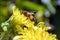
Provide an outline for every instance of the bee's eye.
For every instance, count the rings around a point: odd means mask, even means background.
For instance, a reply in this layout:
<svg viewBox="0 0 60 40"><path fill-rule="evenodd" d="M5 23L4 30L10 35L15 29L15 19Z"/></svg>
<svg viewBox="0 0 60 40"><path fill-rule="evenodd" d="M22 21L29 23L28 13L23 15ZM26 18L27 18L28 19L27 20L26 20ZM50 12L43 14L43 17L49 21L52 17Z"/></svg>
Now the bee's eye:
<svg viewBox="0 0 60 40"><path fill-rule="evenodd" d="M27 16L27 12L24 12L24 15Z"/></svg>
<svg viewBox="0 0 60 40"><path fill-rule="evenodd" d="M24 12L23 11L24 15L28 17L29 16L29 12L25 11Z"/></svg>

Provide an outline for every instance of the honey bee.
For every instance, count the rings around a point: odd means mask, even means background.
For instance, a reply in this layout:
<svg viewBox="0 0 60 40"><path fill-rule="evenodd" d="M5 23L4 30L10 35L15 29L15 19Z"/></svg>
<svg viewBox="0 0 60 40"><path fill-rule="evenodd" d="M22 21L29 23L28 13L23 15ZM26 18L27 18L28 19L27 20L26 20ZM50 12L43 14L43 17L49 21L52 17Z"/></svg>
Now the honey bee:
<svg viewBox="0 0 60 40"><path fill-rule="evenodd" d="M32 21L34 21L34 14L27 11L23 11L23 14Z"/></svg>

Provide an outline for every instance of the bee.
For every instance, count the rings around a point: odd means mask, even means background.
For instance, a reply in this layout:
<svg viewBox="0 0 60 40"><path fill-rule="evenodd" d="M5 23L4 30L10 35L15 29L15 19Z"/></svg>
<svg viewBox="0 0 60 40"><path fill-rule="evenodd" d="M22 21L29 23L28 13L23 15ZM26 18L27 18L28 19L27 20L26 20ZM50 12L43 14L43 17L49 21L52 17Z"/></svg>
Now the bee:
<svg viewBox="0 0 60 40"><path fill-rule="evenodd" d="M34 21L34 14L27 11L23 11L23 14L32 21Z"/></svg>

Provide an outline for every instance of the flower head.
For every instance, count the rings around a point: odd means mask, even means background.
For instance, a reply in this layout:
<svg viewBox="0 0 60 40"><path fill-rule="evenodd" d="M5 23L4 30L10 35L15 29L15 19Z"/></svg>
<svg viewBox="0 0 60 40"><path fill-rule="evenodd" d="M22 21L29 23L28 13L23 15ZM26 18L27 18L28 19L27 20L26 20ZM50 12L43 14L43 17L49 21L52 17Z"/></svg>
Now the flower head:
<svg viewBox="0 0 60 40"><path fill-rule="evenodd" d="M51 29L51 27L47 27L44 25L44 22L41 22L37 24L37 26L36 27L38 28L36 30L34 29L34 22L32 22L29 19L27 19L27 17L22 14L21 14L22 12L17 8L15 6L13 7L13 15L12 16L13 16L12 22L13 21L14 24L15 24L15 27L16 27L16 31L18 31L19 34L23 34L18 36L18 39L15 40L57 40L56 35L48 32L47 32L48 30ZM28 27L27 29L26 27ZM23 26L26 26L26 27ZM14 39L15 39L15 36ZM23 28L25 28L23 29ZM22 27L23 27L23 28Z"/></svg>

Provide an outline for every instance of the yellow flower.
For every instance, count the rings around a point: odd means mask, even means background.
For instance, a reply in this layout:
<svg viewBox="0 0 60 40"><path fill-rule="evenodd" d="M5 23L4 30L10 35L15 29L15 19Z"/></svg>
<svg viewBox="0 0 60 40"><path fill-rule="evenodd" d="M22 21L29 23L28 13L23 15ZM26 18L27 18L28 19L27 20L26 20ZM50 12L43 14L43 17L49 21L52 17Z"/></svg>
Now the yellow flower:
<svg viewBox="0 0 60 40"><path fill-rule="evenodd" d="M33 28L34 26L34 22L32 22L28 19L27 19L26 15L25 17L24 15L19 9L14 6L13 9L13 16L12 14L13 20L12 18L13 22L14 23L20 25L26 25L24 26L29 27Z"/></svg>
<svg viewBox="0 0 60 40"><path fill-rule="evenodd" d="M59 40L56 38L56 34L49 33L47 32L50 28L51 27L46 27L44 24L44 22L40 22L37 26L39 28L35 29L37 30L31 29L24 28L24 30L22 32L23 35L19 35L20 38L16 39L19 40ZM18 27L18 26L17 25L17 27Z"/></svg>
<svg viewBox="0 0 60 40"><path fill-rule="evenodd" d="M14 37L14 40L57 40L56 35L51 33L46 32L50 29L52 28L50 27L46 27L44 24L44 22L41 22L37 24L37 29L35 31L34 26L34 22L32 22L28 19L26 18L28 17L24 16L20 10L14 6L13 9L13 16L12 14L13 19L12 20L15 25L16 29L16 30L19 34L23 34L22 35L18 35L18 39L15 38L17 37ZM29 28L25 28L24 26L28 27ZM22 28L24 27L24 29Z"/></svg>

